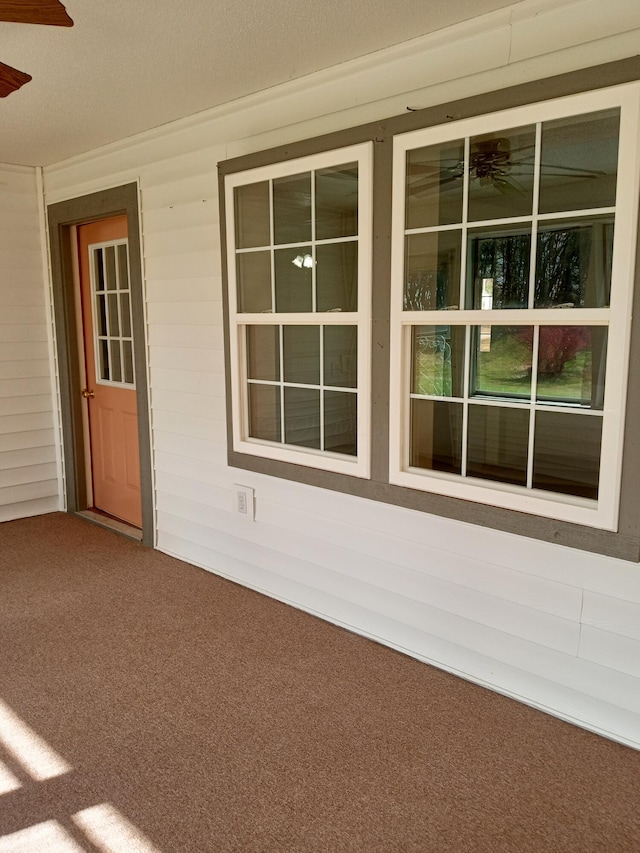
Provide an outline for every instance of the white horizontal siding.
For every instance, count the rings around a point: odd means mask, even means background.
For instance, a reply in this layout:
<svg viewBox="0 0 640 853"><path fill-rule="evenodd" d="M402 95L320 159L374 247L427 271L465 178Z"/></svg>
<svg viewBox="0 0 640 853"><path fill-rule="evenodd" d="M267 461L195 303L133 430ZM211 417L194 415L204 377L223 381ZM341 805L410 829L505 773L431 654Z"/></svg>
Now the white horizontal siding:
<svg viewBox="0 0 640 853"><path fill-rule="evenodd" d="M55 439L44 281L43 276L36 170L0 165L0 520L6 520L58 509L58 480L55 459Z"/></svg>
<svg viewBox="0 0 640 853"><path fill-rule="evenodd" d="M137 178L140 184L158 548L394 647L602 733L640 746L640 675L636 664L640 630L640 571L628 563L228 467L225 418L221 262L216 165L220 159L402 113L408 107L423 107L637 53L640 7L632 0L615 0L604 6L595 0L526 0L500 12L252 97L47 169L45 179L49 203ZM26 404L38 398L38 385L8 385L16 379L0 379L0 397L11 400L13 418L39 412ZM41 337L3 338L4 343L44 341L38 303L21 302L13 308ZM234 482L256 489L256 522L235 514ZM29 465L44 472L54 459L32 458ZM0 435L15 436L14 421L0 422ZM3 456L16 462L32 450L17 448ZM38 433L40 422L25 420L25 432ZM28 387L28 396L18 398L17 387Z"/></svg>

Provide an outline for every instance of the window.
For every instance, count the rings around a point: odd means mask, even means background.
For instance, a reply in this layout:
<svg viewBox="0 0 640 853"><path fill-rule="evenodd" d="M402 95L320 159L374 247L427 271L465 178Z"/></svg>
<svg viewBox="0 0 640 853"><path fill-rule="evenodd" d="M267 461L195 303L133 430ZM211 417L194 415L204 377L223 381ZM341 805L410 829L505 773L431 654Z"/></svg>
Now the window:
<svg viewBox="0 0 640 853"><path fill-rule="evenodd" d="M517 109L405 134L394 139L394 174L390 480L394 484L609 529L616 529L621 471L621 440L625 401L637 201L637 89L625 87Z"/></svg>
<svg viewBox="0 0 640 853"><path fill-rule="evenodd" d="M253 455L366 478L369 474L371 257L371 144L367 144L232 174L226 180L229 313L234 450Z"/></svg>
<svg viewBox="0 0 640 853"><path fill-rule="evenodd" d="M129 273L128 244L126 239L89 245L93 318L96 373L96 382L105 385L135 387L134 372L134 361Z"/></svg>

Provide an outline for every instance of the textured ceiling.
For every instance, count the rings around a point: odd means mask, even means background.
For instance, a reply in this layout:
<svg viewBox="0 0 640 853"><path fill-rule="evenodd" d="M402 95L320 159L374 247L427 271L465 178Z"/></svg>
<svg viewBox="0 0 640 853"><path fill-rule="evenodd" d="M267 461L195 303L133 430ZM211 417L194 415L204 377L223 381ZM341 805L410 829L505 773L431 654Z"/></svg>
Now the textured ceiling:
<svg viewBox="0 0 640 853"><path fill-rule="evenodd" d="M45 165L206 109L512 4L514 0L404 0L395 4L385 0L277 0L271 3L222 0L66 0L65 5L76 26L67 28L0 23L0 61L31 74L34 80L0 102L0 163Z"/></svg>

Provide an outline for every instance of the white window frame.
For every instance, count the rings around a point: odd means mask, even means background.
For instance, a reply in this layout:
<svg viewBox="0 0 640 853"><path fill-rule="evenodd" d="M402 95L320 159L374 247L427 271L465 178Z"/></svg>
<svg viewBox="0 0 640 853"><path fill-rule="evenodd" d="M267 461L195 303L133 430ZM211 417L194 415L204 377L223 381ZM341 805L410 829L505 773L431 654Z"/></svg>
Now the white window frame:
<svg viewBox="0 0 640 853"><path fill-rule="evenodd" d="M392 242L390 389L390 444L389 481L395 485L608 530L617 530L618 521L628 369L638 210L640 139L640 84L634 83L497 112L399 135L394 138ZM404 271L406 154L409 150L476 135L617 107L621 110L610 308L580 309L570 312L551 309L403 311ZM411 373L410 340L412 326L419 325L607 325L610 329L607 353L599 490L597 501L411 467L409 463L409 413ZM466 228L463 224L463 247L466 241ZM587 215L590 211L574 211Z"/></svg>
<svg viewBox="0 0 640 853"><path fill-rule="evenodd" d="M225 175L226 244L229 309L229 333L233 450L254 456L364 478L370 478L371 386L371 305L373 144L368 142ZM339 165L358 161L358 310L354 312L238 313L238 296L236 270L235 218L234 191L236 187ZM247 387L247 363L245 326L264 325L356 326L358 331L357 403L357 456L352 456L293 445L282 444L249 437L249 419ZM315 247L316 242L314 238L306 243Z"/></svg>

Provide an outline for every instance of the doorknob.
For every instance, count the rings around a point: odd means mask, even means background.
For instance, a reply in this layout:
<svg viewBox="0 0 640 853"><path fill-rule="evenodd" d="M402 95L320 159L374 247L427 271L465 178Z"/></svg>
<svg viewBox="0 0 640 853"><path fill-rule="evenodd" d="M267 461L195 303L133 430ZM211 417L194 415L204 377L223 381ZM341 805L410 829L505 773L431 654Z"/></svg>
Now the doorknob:
<svg viewBox="0 0 640 853"><path fill-rule="evenodd" d="M85 388L81 391L83 398L87 399L90 398L94 398L95 394L94 390L89 390Z"/></svg>

